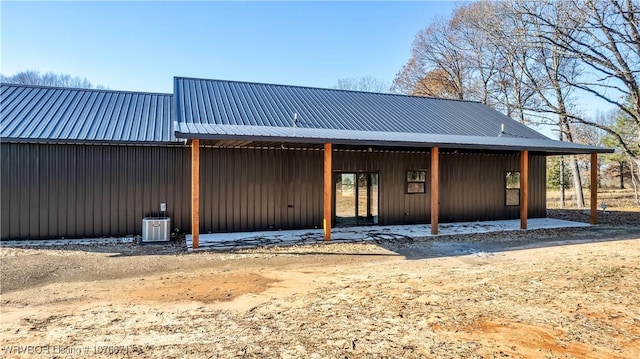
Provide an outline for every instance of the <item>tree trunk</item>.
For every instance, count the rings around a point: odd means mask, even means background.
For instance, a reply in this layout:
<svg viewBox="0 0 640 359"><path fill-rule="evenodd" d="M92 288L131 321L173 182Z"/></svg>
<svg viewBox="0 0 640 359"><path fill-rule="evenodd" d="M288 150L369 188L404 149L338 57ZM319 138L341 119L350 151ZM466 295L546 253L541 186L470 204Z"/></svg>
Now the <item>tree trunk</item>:
<svg viewBox="0 0 640 359"><path fill-rule="evenodd" d="M570 163L572 174L574 184L574 188L576 196L576 204L577 208L584 208L584 195L583 193L581 177L579 169L578 162L577 158L575 156L570 159Z"/></svg>
<svg viewBox="0 0 640 359"><path fill-rule="evenodd" d="M624 161L620 161L619 163L620 173L620 189L625 189L624 184Z"/></svg>

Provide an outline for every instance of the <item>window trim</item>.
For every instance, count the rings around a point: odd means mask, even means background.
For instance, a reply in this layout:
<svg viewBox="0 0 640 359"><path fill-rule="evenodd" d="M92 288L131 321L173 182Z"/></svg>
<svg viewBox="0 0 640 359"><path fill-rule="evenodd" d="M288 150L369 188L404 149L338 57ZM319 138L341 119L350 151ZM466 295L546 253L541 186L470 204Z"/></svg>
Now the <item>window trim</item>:
<svg viewBox="0 0 640 359"><path fill-rule="evenodd" d="M405 172L405 194L411 194L409 195L418 194L426 194L427 186L428 171L425 169L406 169ZM409 180L409 172L424 172L424 180ZM422 184L422 191L410 191L409 188L411 184Z"/></svg>
<svg viewBox="0 0 640 359"><path fill-rule="evenodd" d="M521 203L521 197L520 178L521 172L518 170L508 170L504 172L504 188L503 186L504 192L504 203L505 207L519 207ZM518 173L518 183L517 181L518 186L517 188L513 187L509 187L509 184L507 180L508 173ZM508 200L509 198L508 193L511 191L517 191L518 195L518 200L517 204L509 204Z"/></svg>

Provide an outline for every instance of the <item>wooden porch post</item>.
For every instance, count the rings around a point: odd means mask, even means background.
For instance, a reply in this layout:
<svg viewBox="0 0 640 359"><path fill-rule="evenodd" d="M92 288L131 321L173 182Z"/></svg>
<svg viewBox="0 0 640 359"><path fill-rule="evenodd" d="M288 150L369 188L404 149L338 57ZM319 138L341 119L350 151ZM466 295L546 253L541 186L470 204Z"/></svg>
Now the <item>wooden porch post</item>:
<svg viewBox="0 0 640 359"><path fill-rule="evenodd" d="M528 189L529 177L528 150L522 150L520 156L520 211L521 229L527 229L528 205Z"/></svg>
<svg viewBox="0 0 640 359"><path fill-rule="evenodd" d="M324 240L329 242L331 239L332 206L332 198L332 144L327 142L324 146L324 216L323 220Z"/></svg>
<svg viewBox="0 0 640 359"><path fill-rule="evenodd" d="M199 246L199 193L200 195L199 186L199 174L200 170L199 159L199 139L192 139L192 149L191 154L192 159L191 163L192 169L192 174L191 182L192 186L191 191L191 212L192 242L193 249L197 249Z"/></svg>
<svg viewBox="0 0 640 359"><path fill-rule="evenodd" d="M590 207L590 223L593 225L597 224L597 194L598 172L598 164L597 160L598 154L593 152L591 155L591 191L590 198L591 196L590 202L591 200Z"/></svg>
<svg viewBox="0 0 640 359"><path fill-rule="evenodd" d="M438 235L439 205L439 148L434 146L431 150L431 176L430 180L431 184L431 232L432 235Z"/></svg>

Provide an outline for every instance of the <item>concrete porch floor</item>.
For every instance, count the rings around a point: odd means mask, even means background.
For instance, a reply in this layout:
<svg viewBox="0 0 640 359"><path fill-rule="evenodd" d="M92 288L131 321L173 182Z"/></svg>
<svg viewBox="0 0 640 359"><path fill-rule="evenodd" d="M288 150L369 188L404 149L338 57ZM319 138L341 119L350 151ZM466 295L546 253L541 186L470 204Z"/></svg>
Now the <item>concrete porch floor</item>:
<svg viewBox="0 0 640 359"><path fill-rule="evenodd" d="M304 230L292 230L249 232L199 234L199 248L195 251L204 250L212 250L221 251L233 249L254 248L268 246L285 246L324 243L322 229L306 229ZM332 241L327 243L354 242L431 237L431 228L429 224L415 225L368 226L332 228ZM470 234L520 230L520 219L511 220L446 223L439 225L439 236L462 234ZM549 218L528 219L528 230L559 228L582 227L589 227L589 224ZM190 233L186 238L187 247L189 251L194 251Z"/></svg>

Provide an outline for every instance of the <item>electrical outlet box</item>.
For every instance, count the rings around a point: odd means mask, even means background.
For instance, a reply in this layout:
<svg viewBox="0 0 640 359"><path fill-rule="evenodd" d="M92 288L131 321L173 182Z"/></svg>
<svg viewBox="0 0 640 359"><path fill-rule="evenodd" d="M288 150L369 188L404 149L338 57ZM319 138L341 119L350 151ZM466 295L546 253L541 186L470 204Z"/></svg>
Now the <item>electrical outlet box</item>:
<svg viewBox="0 0 640 359"><path fill-rule="evenodd" d="M162 212L166 212L166 203L160 203L160 211Z"/></svg>

